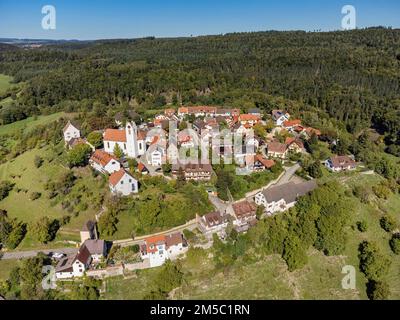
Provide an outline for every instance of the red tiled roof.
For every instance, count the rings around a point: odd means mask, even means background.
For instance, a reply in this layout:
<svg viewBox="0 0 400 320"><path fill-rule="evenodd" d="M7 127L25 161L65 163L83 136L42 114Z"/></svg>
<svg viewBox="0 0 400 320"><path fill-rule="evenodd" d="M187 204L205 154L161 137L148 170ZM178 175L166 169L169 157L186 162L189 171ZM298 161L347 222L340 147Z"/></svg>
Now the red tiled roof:
<svg viewBox="0 0 400 320"><path fill-rule="evenodd" d="M120 169L120 170L111 174L109 178L109 183L114 186L118 184L118 183L122 178L125 174L126 173L124 169Z"/></svg>
<svg viewBox="0 0 400 320"><path fill-rule="evenodd" d="M258 161L268 169L272 168L275 164L275 161L274 160L270 160L265 158L261 155L257 155L256 157L256 161Z"/></svg>
<svg viewBox="0 0 400 320"><path fill-rule="evenodd" d="M91 156L90 160L91 160L99 164L104 167L111 161L117 159L105 152L100 150L96 150L94 154Z"/></svg>
<svg viewBox="0 0 400 320"><path fill-rule="evenodd" d="M247 201L243 201L243 202L233 204L232 206L234 211L235 215L239 218L255 214L257 208L255 204L251 202Z"/></svg>
<svg viewBox="0 0 400 320"><path fill-rule="evenodd" d="M260 121L261 119L258 115L248 114L243 114L239 116L239 120L242 121Z"/></svg>
<svg viewBox="0 0 400 320"><path fill-rule="evenodd" d="M165 235L158 235L150 237L146 239L145 238L147 253L153 253L157 251L156 245L161 243L165 244L166 240L166 239Z"/></svg>
<svg viewBox="0 0 400 320"><path fill-rule="evenodd" d="M287 146L278 142L272 142L268 144L268 152L281 153L285 153L287 149Z"/></svg>
<svg viewBox="0 0 400 320"><path fill-rule="evenodd" d="M285 121L283 125L286 127L290 127L299 126L301 125L301 120L297 119L295 120Z"/></svg>
<svg viewBox="0 0 400 320"><path fill-rule="evenodd" d="M125 130L111 129L106 129L104 136L104 141L127 142L126 141L126 134Z"/></svg>

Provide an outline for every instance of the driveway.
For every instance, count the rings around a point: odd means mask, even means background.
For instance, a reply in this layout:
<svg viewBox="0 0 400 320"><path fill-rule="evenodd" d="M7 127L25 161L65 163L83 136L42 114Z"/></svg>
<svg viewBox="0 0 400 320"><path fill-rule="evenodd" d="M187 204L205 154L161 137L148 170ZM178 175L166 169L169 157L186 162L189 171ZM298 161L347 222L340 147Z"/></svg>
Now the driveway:
<svg viewBox="0 0 400 320"><path fill-rule="evenodd" d="M297 162L294 166L290 167L285 167L285 172L284 174L275 185L276 186L282 185L289 182L290 180L301 167Z"/></svg>
<svg viewBox="0 0 400 320"><path fill-rule="evenodd" d="M5 260L20 259L35 257L39 252L41 252L47 255L53 252L62 253L67 255L77 253L78 249L79 248L59 248L57 249L40 250L24 251L4 252L2 256L1 255L1 260Z"/></svg>

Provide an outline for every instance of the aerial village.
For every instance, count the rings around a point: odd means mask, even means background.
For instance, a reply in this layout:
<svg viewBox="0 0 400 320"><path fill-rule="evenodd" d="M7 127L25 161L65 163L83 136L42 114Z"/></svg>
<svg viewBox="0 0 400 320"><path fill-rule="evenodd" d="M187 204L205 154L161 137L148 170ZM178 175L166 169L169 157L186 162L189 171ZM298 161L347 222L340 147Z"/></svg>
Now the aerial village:
<svg viewBox="0 0 400 320"><path fill-rule="evenodd" d="M258 109L252 109L243 115L240 110L205 106L195 106L176 109L166 109L163 113L156 115L152 122L136 123L131 119L125 120L120 114L115 117L116 128L105 128L102 132L104 149L95 149L81 134L80 126L73 121L68 121L63 130L65 145L68 149L80 144L89 144L93 150L88 163L94 170L108 178L110 193L118 197L130 197L140 193L140 181L129 172L127 159L135 159L138 165L136 170L141 174L154 176L163 175L162 166L167 163L171 164L171 175L167 178L208 183L213 175L213 163L193 162L182 161L179 155L205 144L220 161L236 164L238 174L269 171L279 162L285 169L277 180L238 201L222 201L214 190L209 190L209 197L216 210L202 216L196 215L195 226L210 242L216 234L223 242L229 223L239 233L246 232L261 219L287 211L294 206L299 198L319 187L315 178L299 179L293 175L301 165L289 160L291 155L306 153L305 142L312 138L317 139L322 134L318 129L302 125L301 119L293 119L289 113L284 110L273 110L271 114L264 114ZM97 264L105 259L110 249L110 244L98 238L95 221L87 221L80 232L81 241L78 253L60 258L55 272L56 279L63 280L90 275L90 270L95 270ZM137 242L139 247L140 262L130 267L143 269L161 266L169 259L173 260L183 256L188 249L189 244L181 231L151 235ZM326 168L334 173L356 169L357 163L351 155L337 155L323 161ZM267 121L274 126L265 138L253 133L256 125L266 125ZM233 140L235 134L242 136L240 148L235 147ZM176 130L183 121L189 130ZM284 132L286 137L283 141L276 138ZM101 272L92 271L93 276L102 276ZM262 207L262 215L257 213ZM175 124L171 131L171 123ZM122 154L119 158L116 153Z"/></svg>

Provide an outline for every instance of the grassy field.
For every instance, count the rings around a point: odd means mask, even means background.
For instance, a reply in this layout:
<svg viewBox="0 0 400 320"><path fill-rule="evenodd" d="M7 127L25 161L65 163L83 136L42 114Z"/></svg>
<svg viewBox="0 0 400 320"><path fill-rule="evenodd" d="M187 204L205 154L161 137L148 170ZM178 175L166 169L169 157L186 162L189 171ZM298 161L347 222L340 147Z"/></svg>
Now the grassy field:
<svg viewBox="0 0 400 320"><path fill-rule="evenodd" d="M11 134L17 131L23 130L26 132L39 125L45 125L52 122L57 120L63 117L67 118L71 117L71 114L67 114L63 112L53 114L44 116L30 117L26 119L9 124L0 126L0 135Z"/></svg>
<svg viewBox="0 0 400 320"><path fill-rule="evenodd" d="M60 231L56 240L72 240L74 241L79 239L79 231L85 221L89 219L93 219L99 208L93 204L94 198L101 197L105 189L104 182L100 179L93 178L89 169L82 169L76 170L75 175L79 177L74 186L70 194L65 198L72 203L76 198L81 197L81 203L85 202L89 207L84 210L79 210L79 215L77 216L61 207L61 199L55 203L47 197L48 192L44 188L45 183L50 180L53 181L58 179L69 170L56 159L52 160L54 156L53 151L49 148L33 149L6 163L0 165L0 180L8 180L15 183L14 189L7 198L0 202L0 208L6 210L9 216L23 221L29 224L43 216L47 216L56 219L68 215L72 217L70 222ZM39 246L28 233L25 238L17 249L20 250ZM45 159L44 164L39 168L34 167L34 159L37 154ZM38 192L43 195L38 199L33 201L30 198L32 192ZM49 245L54 246L54 242ZM41 248L47 247L40 245Z"/></svg>
<svg viewBox="0 0 400 320"><path fill-rule="evenodd" d="M13 78L9 76L1 74L0 75L0 95L4 93L12 86L11 82Z"/></svg>
<svg viewBox="0 0 400 320"><path fill-rule="evenodd" d="M212 259L208 256L208 252L196 260L186 259L182 260L182 269L185 275L185 280L183 285L172 293L170 299L219 299L228 300L251 299L320 299L325 300L338 299L343 300L358 299L367 300L366 289L366 280L363 274L359 271L358 248L360 243L364 240L376 242L380 249L391 258L392 264L386 280L390 286L391 294L389 299L400 299L400 281L399 277L400 263L400 257L393 254L390 249L389 244L390 235L380 227L379 220L385 213L394 217L400 226L400 195L391 195L387 200L377 200L369 204L362 204L355 197L351 198L355 209L351 214L352 220L347 231L348 235L348 241L346 249L342 256L327 257L315 249L310 249L308 253L308 263L303 269L290 273L285 263L279 256L275 255L264 258L260 258L250 253L234 263L228 270L215 272ZM157 268L140 272L137 277L131 279L113 278L107 280L107 288L104 298L109 299L142 299L149 291L148 287L157 273ZM374 185L383 180L380 176L352 173L348 175L344 174L326 176L326 183L331 179L337 179L350 188L356 185ZM343 290L341 284L344 275L341 269L348 264L356 268L356 290ZM368 230L362 234L356 227L356 223L363 220L367 222Z"/></svg>
<svg viewBox="0 0 400 320"><path fill-rule="evenodd" d="M18 266L19 262L18 260L0 260L0 282L8 279L10 272L14 267Z"/></svg>

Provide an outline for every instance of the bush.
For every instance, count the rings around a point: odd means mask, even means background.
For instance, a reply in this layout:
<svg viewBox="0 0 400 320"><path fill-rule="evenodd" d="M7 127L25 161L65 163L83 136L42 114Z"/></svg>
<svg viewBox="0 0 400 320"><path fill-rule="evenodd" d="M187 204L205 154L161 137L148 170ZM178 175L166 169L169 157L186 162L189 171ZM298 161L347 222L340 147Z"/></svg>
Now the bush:
<svg viewBox="0 0 400 320"><path fill-rule="evenodd" d="M390 246L392 250L395 254L400 255L400 233L396 233L398 234L393 235L392 239L390 241Z"/></svg>
<svg viewBox="0 0 400 320"><path fill-rule="evenodd" d="M357 227L360 232L366 232L368 227L366 222L364 221L361 221L357 222Z"/></svg>
<svg viewBox="0 0 400 320"><path fill-rule="evenodd" d="M382 276L386 275L390 267L391 263L390 259L386 255L382 254L376 245L369 242L365 241L360 244L359 251L360 269L365 275L369 280L379 281Z"/></svg>
<svg viewBox="0 0 400 320"><path fill-rule="evenodd" d="M14 184L8 181L2 181L0 184L0 201L6 198L9 194L12 189L13 189L14 185Z"/></svg>
<svg viewBox="0 0 400 320"><path fill-rule="evenodd" d="M376 185L372 187L373 191L377 197L381 199L385 199L386 200L392 192L391 192L390 188L385 185L381 183L381 184Z"/></svg>
<svg viewBox="0 0 400 320"><path fill-rule="evenodd" d="M390 216L386 215L380 219L380 224L382 228L383 229L387 232L393 232L396 228L396 223L394 219Z"/></svg>
<svg viewBox="0 0 400 320"><path fill-rule="evenodd" d="M390 292L388 284L386 282L378 281L369 281L367 285L367 294L369 299L372 300L387 300L389 296Z"/></svg>
<svg viewBox="0 0 400 320"><path fill-rule="evenodd" d="M34 164L36 168L40 168L42 165L44 161L43 158L39 157L41 156L36 155L34 159Z"/></svg>
<svg viewBox="0 0 400 320"><path fill-rule="evenodd" d="M40 198L41 197L41 193L37 192L32 192L30 196L30 198L33 202L34 201Z"/></svg>

